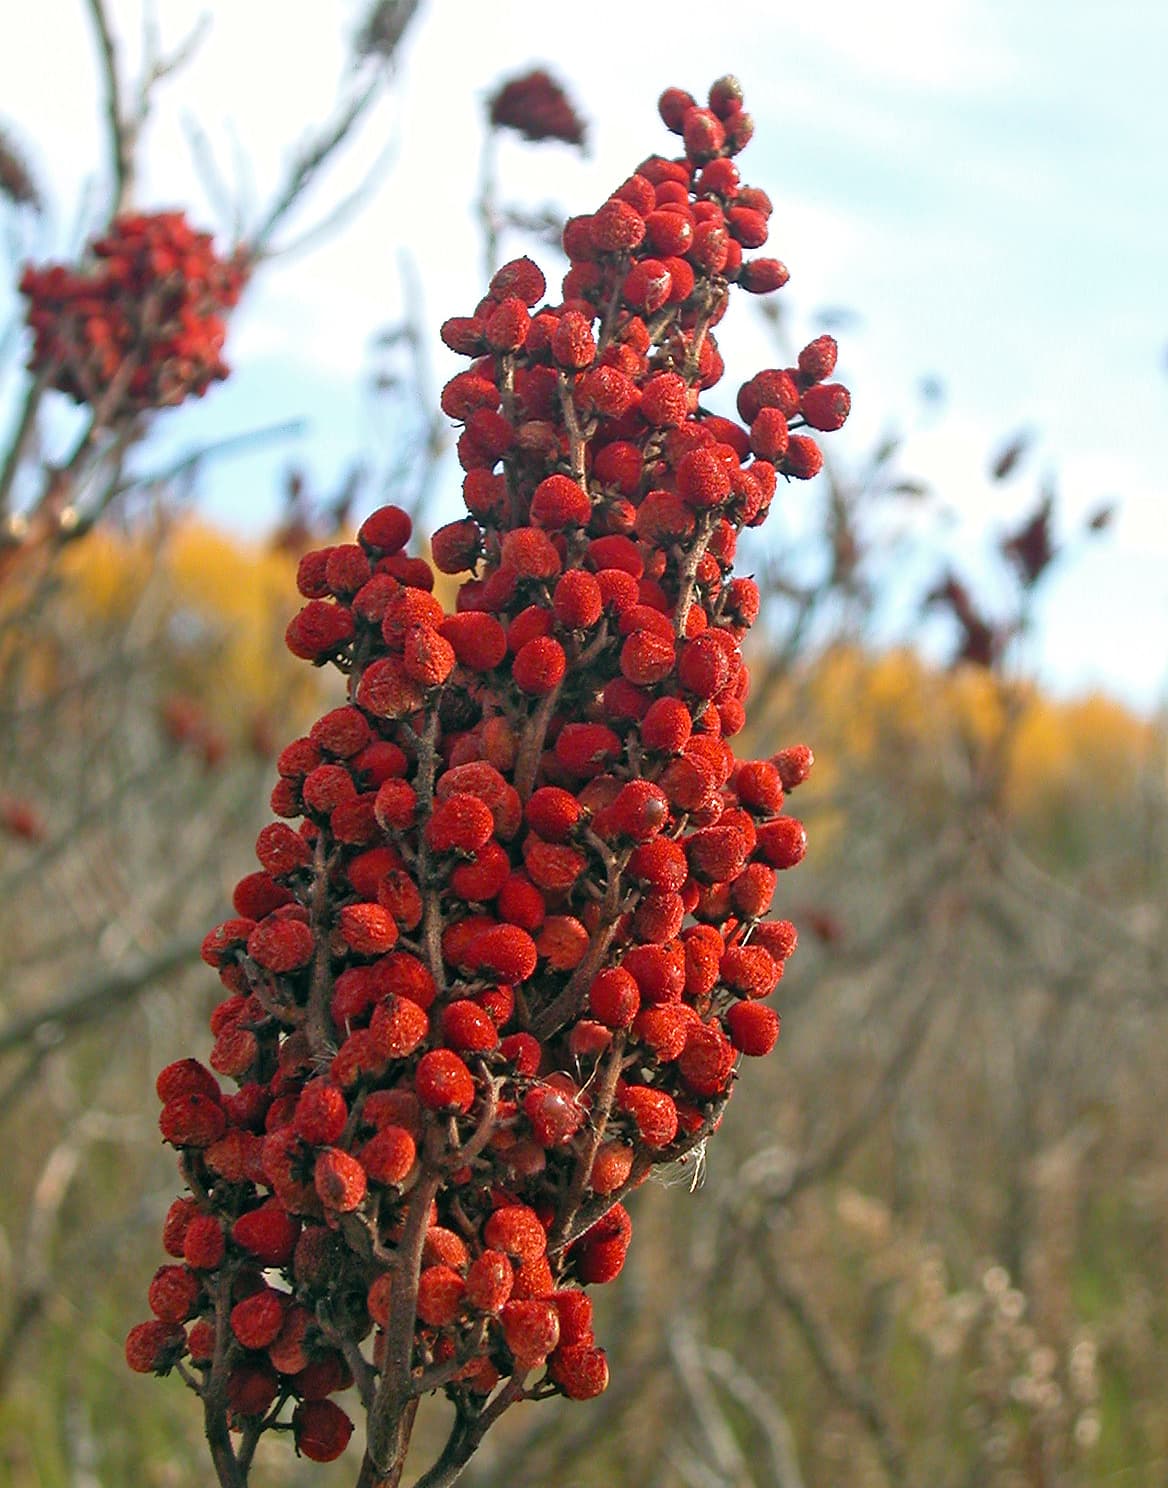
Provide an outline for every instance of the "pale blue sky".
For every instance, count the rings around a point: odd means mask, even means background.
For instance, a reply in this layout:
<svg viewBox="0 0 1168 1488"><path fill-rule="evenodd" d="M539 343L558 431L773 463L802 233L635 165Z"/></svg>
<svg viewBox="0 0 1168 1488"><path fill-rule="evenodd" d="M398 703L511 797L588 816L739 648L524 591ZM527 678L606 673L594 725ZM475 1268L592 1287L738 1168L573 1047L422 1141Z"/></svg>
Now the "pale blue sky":
<svg viewBox="0 0 1168 1488"><path fill-rule="evenodd" d="M855 415L834 446L857 460L890 424L909 430L904 467L936 485L953 516L939 539L983 581L988 604L1002 593L988 539L1024 507L1042 470L1058 472L1062 530L1075 529L1104 496L1120 502L1112 533L1067 558L1045 590L1032 657L1041 677L1062 692L1100 685L1143 707L1161 701L1168 672L1168 376L1168 300L1162 266L1168 247L1168 118L1162 73L1168 50L1168 7L1142 0L1097 4L1074 0L891 0L882 6L851 0L811 7L782 0L720 8L680 1L664 8L596 0L585 9L524 0L430 0L409 38L397 87L335 186L338 192L391 139L394 158L368 210L323 248L270 270L241 314L229 347L236 376L201 405L167 417L158 432L175 447L302 413L312 425L294 451L267 451L217 467L205 481L205 506L215 517L253 531L273 514L281 470L294 452L325 486L356 450L386 436L362 391L371 334L401 314L400 251L409 247L418 265L426 324L471 309L481 290L480 248L472 217L483 95L499 77L535 60L552 64L593 124L589 159L555 145L502 151L501 180L511 198L588 211L650 150L669 147L653 101L671 82L698 91L725 70L740 76L758 128L742 169L776 201L771 247L793 270L785 297L798 332L816 333L820 307L850 306L863 322L841 333L840 375L853 386ZM161 98L146 153L143 205L195 204L195 217L212 222L178 123L194 110L229 169L236 137L260 198L276 179L283 150L327 106L342 53L344 7L211 0L212 30L192 70ZM0 70L0 117L19 128L54 190L55 220L43 249L58 252L76 220L79 190L104 164L83 0L40 0L9 18ZM759 326L740 308L735 332L726 324L727 392L773 356ZM991 450L1022 424L1040 435L1028 475L1003 488L986 480ZM163 36L176 40L199 12L184 0L159 0ZM925 373L940 376L949 393L941 414L923 419L915 388ZM796 530L814 493L791 487L782 519ZM110 0L127 37L136 35L139 0ZM459 477L450 470L435 521L457 513ZM922 585L909 548L898 614ZM912 517L918 549L932 546L935 529ZM435 379L458 366L435 341Z"/></svg>

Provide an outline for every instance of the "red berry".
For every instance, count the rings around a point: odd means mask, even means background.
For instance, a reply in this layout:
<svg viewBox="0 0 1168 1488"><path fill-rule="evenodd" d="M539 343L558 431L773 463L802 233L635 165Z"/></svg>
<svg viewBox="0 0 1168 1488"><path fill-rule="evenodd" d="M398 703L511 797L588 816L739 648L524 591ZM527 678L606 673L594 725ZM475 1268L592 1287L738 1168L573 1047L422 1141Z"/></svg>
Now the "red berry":
<svg viewBox="0 0 1168 1488"><path fill-rule="evenodd" d="M293 1413L292 1421L294 1438L299 1452L311 1460L321 1462L333 1461L343 1453L353 1432L353 1423L342 1409L329 1399L301 1400Z"/></svg>

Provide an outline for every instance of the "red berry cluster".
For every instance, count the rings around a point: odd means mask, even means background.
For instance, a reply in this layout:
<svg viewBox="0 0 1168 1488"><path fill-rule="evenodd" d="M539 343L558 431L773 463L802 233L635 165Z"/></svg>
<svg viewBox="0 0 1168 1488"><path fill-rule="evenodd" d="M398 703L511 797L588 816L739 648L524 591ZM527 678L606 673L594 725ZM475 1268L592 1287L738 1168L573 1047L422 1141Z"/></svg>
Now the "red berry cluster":
<svg viewBox="0 0 1168 1488"><path fill-rule="evenodd" d="M279 755L273 822L257 838L259 868L236 886L234 912L203 944L228 993L212 1015L211 1069L184 1059L160 1076L161 1126L192 1191L171 1208L164 1239L173 1258L150 1287L155 1319L129 1334L130 1365L162 1372L188 1354L208 1399L220 1389L236 1424L272 1420L288 1399L301 1452L324 1458L343 1449L350 1423L328 1397L355 1380L370 1410L369 1452L384 1471L395 1421L421 1392L444 1387L467 1420L496 1389L594 1397L608 1381L585 1289L621 1272L632 1228L621 1199L657 1166L692 1156L721 1119L741 1055L766 1055L780 1033L770 998L797 938L790 922L767 920L779 872L803 858L804 828L783 806L813 764L805 746L743 762L728 742L743 726L748 677L740 646L760 607L757 585L731 573L739 529L762 521L781 475L811 475L816 446L788 426L835 427L847 412L847 392L824 383L836 354L827 337L806 348L796 369L762 372L741 390L745 427L698 405L723 372L713 332L735 280L757 290L786 280L776 261L741 257L765 239L769 199L741 183L731 157L751 134L735 82L716 83L708 110L672 89L660 106L687 146L681 159L650 158L594 215L569 221L563 237L572 261L559 305L546 304L544 275L526 258L504 265L472 315L445 323L442 338L473 361L444 387L441 406L464 426L458 442L468 515L433 534L433 569L465 577L450 615L435 597L432 565L404 553L412 523L394 506L373 513L352 542L307 553L297 575L306 602L286 631L294 654L347 673L350 698Z"/></svg>
<svg viewBox="0 0 1168 1488"><path fill-rule="evenodd" d="M508 80L488 101L488 116L493 127L513 129L532 142L554 139L575 146L583 145L585 135L585 126L562 88L546 70L537 68Z"/></svg>
<svg viewBox="0 0 1168 1488"><path fill-rule="evenodd" d="M221 355L226 329L226 313L237 303L246 274L241 261L218 258L209 235L195 231L181 212L122 215L90 247L92 262L74 269L60 264L25 268L19 287L29 302L28 323L35 336L30 371L47 374L52 387L95 409L109 399L106 417L179 404L191 395L202 396L212 382L228 376Z"/></svg>

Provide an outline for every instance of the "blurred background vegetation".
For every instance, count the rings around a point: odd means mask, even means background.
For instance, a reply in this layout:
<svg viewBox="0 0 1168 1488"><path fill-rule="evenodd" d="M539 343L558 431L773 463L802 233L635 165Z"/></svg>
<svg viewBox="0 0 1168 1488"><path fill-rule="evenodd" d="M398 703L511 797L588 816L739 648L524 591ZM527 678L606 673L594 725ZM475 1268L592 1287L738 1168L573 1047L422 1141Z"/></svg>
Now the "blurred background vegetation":
<svg viewBox="0 0 1168 1488"><path fill-rule="evenodd" d="M901 580L887 506L941 500L902 469L895 440L821 479L816 525L795 549L752 548L764 599L744 756L807 740L819 761L798 799L813 849L780 897L801 948L776 996L787 1027L775 1056L748 1071L708 1165L638 1194L630 1264L598 1308L613 1384L599 1402L532 1405L499 1427L465 1477L472 1487L822 1488L841 1483L899 1488L1041 1488L1163 1484L1168 1470L1168 1131L1163 1120L1168 752L1162 720L1140 717L1100 695L1059 702L1032 685L1024 668L1032 602L1055 561L1073 563L1080 537L1056 539L1057 502L1028 482L1022 442L985 453L999 479L1017 482L1017 523L998 542L1002 581L994 614L938 557L918 599L950 628L951 666L873 638L883 597ZM62 506L51 449L56 411L41 405L7 450L24 477L0 550L0 1481L11 1488L182 1487L208 1480L199 1414L183 1388L128 1375L121 1340L139 1315L176 1176L157 1136L153 1075L167 1060L207 1049L206 1018L220 991L196 951L250 862L278 752L336 693L283 649L298 553L349 529L385 488L408 491L424 536L444 444L425 392L418 326L390 326L375 389L395 427L415 430L379 467L376 452L354 449L354 477L332 493L291 472L279 528L251 541L205 523L195 500L210 454L142 478L128 458L150 444L149 419L100 450L100 477ZM484 241L541 245L546 217L484 178ZM265 1440L254 1476L259 1485L350 1484L357 1450L325 1469ZM413 7L379 4L358 39L366 62L387 68ZM777 366L791 360L782 320L770 320ZM36 203L7 189L0 212L29 215ZM1108 541L1102 512L1081 539ZM5 346L24 355L18 324Z"/></svg>

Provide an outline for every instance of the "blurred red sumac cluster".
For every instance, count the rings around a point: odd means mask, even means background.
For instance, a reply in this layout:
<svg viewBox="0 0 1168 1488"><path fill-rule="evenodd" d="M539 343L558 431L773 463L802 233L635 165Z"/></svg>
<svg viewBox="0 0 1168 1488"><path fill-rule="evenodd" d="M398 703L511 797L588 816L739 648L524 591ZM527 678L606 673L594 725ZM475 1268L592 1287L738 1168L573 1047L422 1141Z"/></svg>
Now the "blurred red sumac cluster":
<svg viewBox="0 0 1168 1488"><path fill-rule="evenodd" d="M247 273L243 256L224 261L216 253L210 235L193 229L182 212L121 214L90 245L90 260L76 267L57 264L25 268L19 287L28 301L28 323L35 336L29 370L43 375L51 387L114 418L123 413L173 406L202 393L229 373L221 355L226 333L226 316L239 298Z"/></svg>

